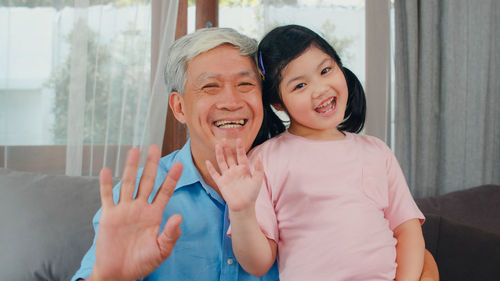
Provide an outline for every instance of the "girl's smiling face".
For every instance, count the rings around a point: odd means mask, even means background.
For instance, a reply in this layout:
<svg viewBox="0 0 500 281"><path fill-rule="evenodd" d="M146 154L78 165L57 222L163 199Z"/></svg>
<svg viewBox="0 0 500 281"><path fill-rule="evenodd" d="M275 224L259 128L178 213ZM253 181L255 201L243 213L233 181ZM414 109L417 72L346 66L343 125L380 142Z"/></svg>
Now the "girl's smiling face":
<svg viewBox="0 0 500 281"><path fill-rule="evenodd" d="M344 119L344 115L348 97L348 88L343 72L332 58L314 45L312 45L299 56L290 62L283 70L281 74L282 78L279 86L281 98L286 110L290 117L291 122L289 130L290 133L312 139L329 140L342 139L345 135L336 128Z"/></svg>

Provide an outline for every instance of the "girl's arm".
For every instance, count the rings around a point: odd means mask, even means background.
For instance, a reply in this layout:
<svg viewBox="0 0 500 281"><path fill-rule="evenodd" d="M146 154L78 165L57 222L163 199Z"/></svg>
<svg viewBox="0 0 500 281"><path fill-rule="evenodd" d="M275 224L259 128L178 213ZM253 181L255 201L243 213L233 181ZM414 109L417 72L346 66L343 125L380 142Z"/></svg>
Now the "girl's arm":
<svg viewBox="0 0 500 281"><path fill-rule="evenodd" d="M228 206L231 225L231 233L233 250L236 257L241 266L249 273L255 276L261 276L265 274L273 264L276 257L277 246L275 241L267 238L261 230L256 218L255 209L255 203L261 188L264 176L263 166L260 160L256 161L253 173L250 168L250 164L243 146L241 140L237 139L236 158L230 147L223 140L223 145L216 145L215 153L219 170L218 172L209 160L206 163L207 168Z"/></svg>
<svg viewBox="0 0 500 281"><path fill-rule="evenodd" d="M254 209L249 211L248 213L229 212L229 216L231 221L231 233L233 250L236 258L242 267L249 273L257 277L264 276L271 267L276 259L277 247L277 243L273 240L267 238L261 230L257 222Z"/></svg>
<svg viewBox="0 0 500 281"><path fill-rule="evenodd" d="M396 251L397 254L396 259L397 264L396 277L396 281L403 281L410 280L415 281L420 279L422 272L424 261L425 244L419 219L414 218L401 224L394 229L394 236L397 240Z"/></svg>

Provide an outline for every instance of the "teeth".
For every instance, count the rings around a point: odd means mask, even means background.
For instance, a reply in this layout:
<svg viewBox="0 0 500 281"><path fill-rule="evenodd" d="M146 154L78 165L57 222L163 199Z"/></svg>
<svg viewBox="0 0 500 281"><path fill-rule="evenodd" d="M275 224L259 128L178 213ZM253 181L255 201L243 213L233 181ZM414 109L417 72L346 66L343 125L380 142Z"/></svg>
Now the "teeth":
<svg viewBox="0 0 500 281"><path fill-rule="evenodd" d="M330 105L334 99L334 97L332 97L329 101L317 107L319 109L326 107Z"/></svg>
<svg viewBox="0 0 500 281"><path fill-rule="evenodd" d="M335 108L336 100L335 96L334 98L333 96L331 99L319 106L314 109L318 112L323 113L327 113L331 111Z"/></svg>
<svg viewBox="0 0 500 281"><path fill-rule="evenodd" d="M242 119L243 120L238 120L230 121L224 120L216 121L214 122L215 126L219 127L220 128L236 128L244 125L245 123L246 122Z"/></svg>
<svg viewBox="0 0 500 281"><path fill-rule="evenodd" d="M327 113L333 110L333 108L330 108L325 111L323 111L323 113Z"/></svg>

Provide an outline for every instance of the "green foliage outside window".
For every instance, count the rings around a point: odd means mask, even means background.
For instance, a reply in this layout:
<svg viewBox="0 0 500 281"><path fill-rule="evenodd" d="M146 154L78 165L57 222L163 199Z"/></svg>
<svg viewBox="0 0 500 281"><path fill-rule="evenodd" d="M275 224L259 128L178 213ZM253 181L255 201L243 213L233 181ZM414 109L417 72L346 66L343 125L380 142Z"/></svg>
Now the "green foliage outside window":
<svg viewBox="0 0 500 281"><path fill-rule="evenodd" d="M133 144L133 135L141 132L134 132L135 114L139 111L143 119L148 106L147 99L149 91L149 71L145 71L145 68L149 69L150 54L145 48L150 48L149 37L139 31L130 29L119 34L107 44L101 43L97 40L98 36L85 23L78 23L65 40L71 45L71 39L74 32L88 32L86 86L84 116L84 143L104 144L106 135L108 134L107 143L117 144L119 142L123 144ZM71 65L71 55L53 72L45 87L55 92L55 101L53 107L53 111L55 119L52 130L55 137L54 144L66 144L67 131L68 125L68 105ZM120 132L124 133L121 137Z"/></svg>

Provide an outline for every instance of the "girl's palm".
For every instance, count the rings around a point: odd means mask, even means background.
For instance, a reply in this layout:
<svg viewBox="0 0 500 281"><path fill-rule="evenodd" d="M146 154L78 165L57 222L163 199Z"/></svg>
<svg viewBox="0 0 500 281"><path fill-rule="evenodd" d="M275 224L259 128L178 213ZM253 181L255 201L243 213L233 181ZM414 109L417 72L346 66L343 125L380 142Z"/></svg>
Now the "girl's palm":
<svg viewBox="0 0 500 281"><path fill-rule="evenodd" d="M228 206L229 210L233 212L237 212L247 210L254 207L262 183L264 172L260 161L256 161L255 169L252 174L250 164L240 140L238 138L235 157L230 149L224 141L222 148L220 145L216 145L216 159L221 173L219 174L211 163L207 160L207 169L217 185Z"/></svg>

